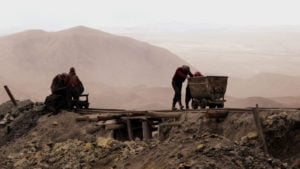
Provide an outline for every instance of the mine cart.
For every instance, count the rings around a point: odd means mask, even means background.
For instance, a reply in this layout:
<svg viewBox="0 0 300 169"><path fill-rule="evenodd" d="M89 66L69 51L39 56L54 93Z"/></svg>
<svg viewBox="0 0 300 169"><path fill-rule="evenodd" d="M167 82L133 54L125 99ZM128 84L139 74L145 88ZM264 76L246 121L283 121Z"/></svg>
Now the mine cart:
<svg viewBox="0 0 300 169"><path fill-rule="evenodd" d="M89 107L89 100L88 98L89 94L83 94L79 96L79 100L78 100L76 104L75 102L77 101L73 101L73 107L76 106L74 107L80 108L84 108L88 109Z"/></svg>
<svg viewBox="0 0 300 169"><path fill-rule="evenodd" d="M226 90L228 77L226 76L202 76L198 77L192 77L188 79L188 86L190 89L190 93L192 97L192 105L193 109L197 109L198 107L202 108L206 108L206 106L209 106L209 108L223 108L225 100L224 97Z"/></svg>

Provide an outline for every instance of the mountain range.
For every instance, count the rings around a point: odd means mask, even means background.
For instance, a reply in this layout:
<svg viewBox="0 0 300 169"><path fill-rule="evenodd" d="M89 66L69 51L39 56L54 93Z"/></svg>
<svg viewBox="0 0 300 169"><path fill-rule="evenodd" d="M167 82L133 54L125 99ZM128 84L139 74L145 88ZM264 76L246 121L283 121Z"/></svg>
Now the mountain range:
<svg viewBox="0 0 300 169"><path fill-rule="evenodd" d="M71 66L75 67L80 78L85 85L86 93L90 93L92 105L97 107L134 108L140 109L145 108L169 108L173 94L171 86L171 79L176 68L184 64L191 65L192 72L196 71L197 63L190 64L175 54L166 49L127 37L115 35L98 30L81 26L55 32L48 32L41 30L30 30L10 35L0 37L0 81L1 85L8 85L17 99L30 99L41 101L50 93L50 85L53 78L56 74L67 72ZM234 77L230 74L224 74L229 76L227 92L228 101L227 106L233 106L238 107L251 105L256 102L279 107L286 106L296 106L300 104L297 100L300 95L300 77L284 75L276 73L259 73L257 75L243 78L239 77ZM0 89L0 101L2 102L9 99L4 91ZM219 67L223 67L216 62L214 66Z"/></svg>

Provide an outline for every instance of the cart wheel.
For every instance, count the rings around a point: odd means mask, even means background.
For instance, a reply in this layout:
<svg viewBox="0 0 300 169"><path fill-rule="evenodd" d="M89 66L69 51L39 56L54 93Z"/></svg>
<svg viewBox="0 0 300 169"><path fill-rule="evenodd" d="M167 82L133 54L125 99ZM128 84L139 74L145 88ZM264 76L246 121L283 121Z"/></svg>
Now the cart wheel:
<svg viewBox="0 0 300 169"><path fill-rule="evenodd" d="M205 109L207 105L207 100L206 99L202 99L200 103L200 105L201 109Z"/></svg>
<svg viewBox="0 0 300 169"><path fill-rule="evenodd" d="M89 107L89 103L86 103L83 107L86 109L90 108Z"/></svg>
<svg viewBox="0 0 300 169"><path fill-rule="evenodd" d="M217 108L224 108L224 103L220 104L219 105L218 103Z"/></svg>
<svg viewBox="0 0 300 169"><path fill-rule="evenodd" d="M211 104L210 103L209 108L216 108L216 105L215 104Z"/></svg>
<svg viewBox="0 0 300 169"><path fill-rule="evenodd" d="M192 100L192 107L193 109L197 109L198 107L198 102L194 100Z"/></svg>

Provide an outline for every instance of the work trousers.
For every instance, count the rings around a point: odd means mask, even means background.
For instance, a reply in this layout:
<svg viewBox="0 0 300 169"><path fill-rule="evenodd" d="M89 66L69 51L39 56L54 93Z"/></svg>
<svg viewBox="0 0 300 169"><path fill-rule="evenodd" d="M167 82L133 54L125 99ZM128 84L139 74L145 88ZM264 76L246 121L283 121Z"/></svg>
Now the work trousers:
<svg viewBox="0 0 300 169"><path fill-rule="evenodd" d="M172 105L174 108L177 102L181 105L182 105L181 102L181 97L182 83L177 83L174 81L172 81L172 86L174 90L175 93L173 99L173 103Z"/></svg>

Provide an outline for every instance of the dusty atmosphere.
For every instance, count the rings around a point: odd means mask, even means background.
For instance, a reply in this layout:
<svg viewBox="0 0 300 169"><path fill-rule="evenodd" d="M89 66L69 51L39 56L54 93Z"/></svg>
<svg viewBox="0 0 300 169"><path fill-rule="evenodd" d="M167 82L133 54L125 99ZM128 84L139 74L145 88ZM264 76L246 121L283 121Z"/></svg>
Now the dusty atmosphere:
<svg viewBox="0 0 300 169"><path fill-rule="evenodd" d="M81 0L10 0L1 2L0 12L0 169L300 169L300 18L300 0L225 0L191 0L185 1L163 0L91 0L87 1Z"/></svg>
<svg viewBox="0 0 300 169"><path fill-rule="evenodd" d="M191 64L191 72L200 71L205 75L224 75L229 76L227 92L226 91L227 107L248 107L258 103L264 107L299 107L300 85L298 66L293 66L299 62L296 56L298 52L294 44L299 42L298 33L294 31L288 31L287 37L282 37L283 29L276 29L264 36L260 36L264 30L250 31L232 35L224 33L210 32L209 35L199 34L193 37L187 36L187 41L180 41L180 36L154 36L150 39L143 35L145 40L168 48L172 51L124 36L119 36L83 26L79 26L61 31L49 32L41 30L31 30L0 37L0 45L1 67L0 81L1 85L8 85L14 93L18 99L31 99L35 101L43 101L46 95L50 93L50 84L54 76L67 71L72 66L76 67L78 75L86 86L86 92L90 94L91 106L107 108L154 109L161 109L170 108L172 93L171 78L176 68L184 64ZM186 44L190 49L188 54L181 51L186 48L177 46L175 42ZM5 91L0 90L0 103L8 100ZM175 52L181 56L192 56L196 59L187 59L188 63L172 52ZM223 52L233 48L228 44L242 44L240 48L233 47L237 51ZM163 42L167 39L174 42L172 47L166 46L159 42ZM213 48L214 42L219 42L221 46L226 46L226 48ZM216 52L220 53L217 58L212 56ZM197 50L207 51L207 54L197 52ZM238 35L246 37L238 40ZM154 42L155 37L162 37ZM233 73L238 71L241 75ZM273 59L276 63L269 62ZM251 52L247 50L251 46ZM289 40L292 36L294 41ZM266 68L270 65L272 69ZM278 55L272 56L277 53L281 53ZM285 45L278 45L280 43Z"/></svg>
<svg viewBox="0 0 300 169"><path fill-rule="evenodd" d="M297 74L285 75L286 72L274 71L270 73L258 72L252 75L247 69L239 75L230 73L232 66L226 67L220 60L213 65L197 66L197 60L187 62L169 50L127 37L115 35L86 27L81 26L50 33L40 30L31 30L0 37L1 72L0 79L1 85L7 85L17 100L16 106L12 103L4 89L0 90L0 136L0 168L33 169L61 168L68 169L109 169L113 168L144 169L212 169L269 168L296 169L300 168L300 129L300 87L300 82ZM189 65L192 73L200 70L205 76L216 75L229 75L225 97L225 108L219 104L212 104L203 109L171 110L172 99L174 92L171 86L172 77L176 68L184 65ZM78 75L85 87L85 94L89 94L89 109L75 109L64 108L57 112L44 105L45 98L51 93L50 86L53 78L58 74L68 71L71 66L75 66ZM185 96L186 81L182 90L182 96ZM229 61L230 64L243 64ZM223 74L218 68L224 68ZM258 109L254 108L258 104Z"/></svg>

